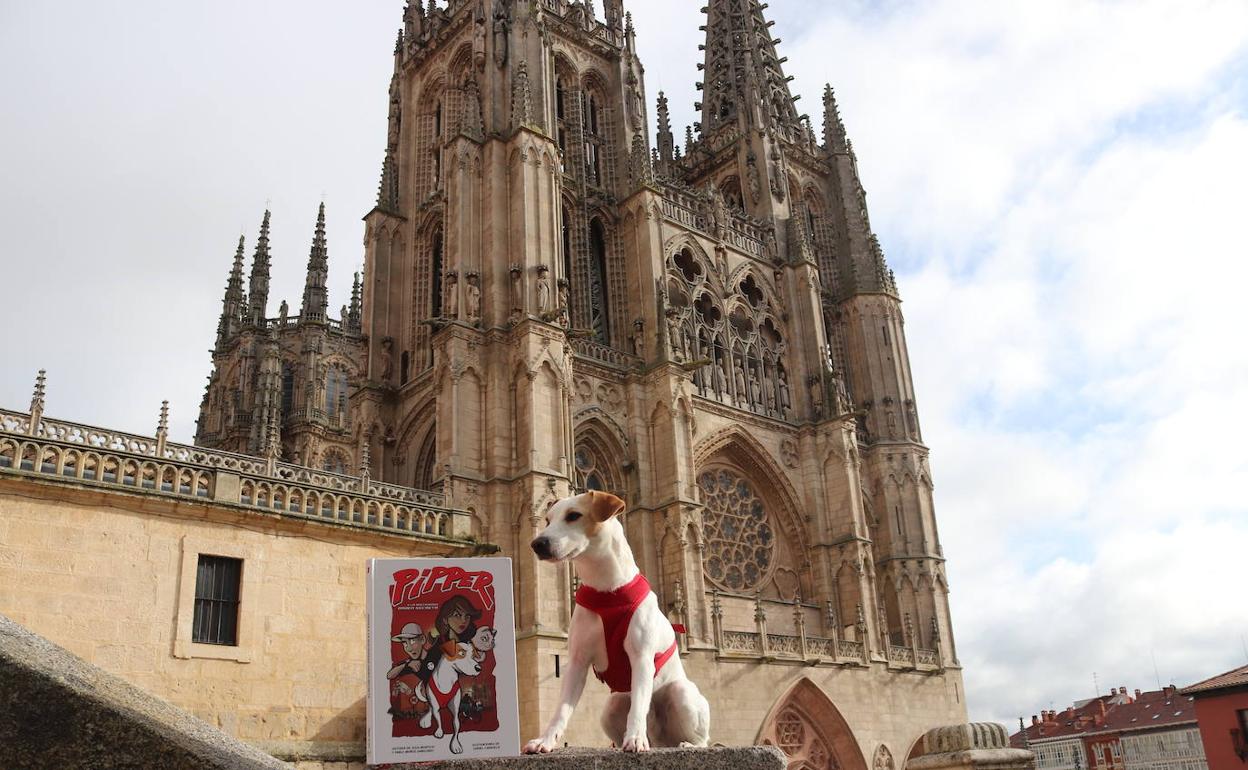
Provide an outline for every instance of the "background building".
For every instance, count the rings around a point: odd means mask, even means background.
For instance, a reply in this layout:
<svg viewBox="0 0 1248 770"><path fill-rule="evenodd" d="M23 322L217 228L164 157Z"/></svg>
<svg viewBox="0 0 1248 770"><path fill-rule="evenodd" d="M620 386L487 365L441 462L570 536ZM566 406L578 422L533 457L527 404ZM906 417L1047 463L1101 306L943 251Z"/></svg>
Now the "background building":
<svg viewBox="0 0 1248 770"><path fill-rule="evenodd" d="M1191 698L1178 693L1175 687L1170 686L1157 691L1128 693L1125 687L1112 689L1110 694L1074 704L1063 711L1043 711L1039 717L1033 716L1031 725L1011 737L1011 745L1030 748L1036 754L1036 767L1042 770L1068 770L1072 768L1091 770L1204 770L1207 766Z"/></svg>
<svg viewBox="0 0 1248 770"><path fill-rule="evenodd" d="M1185 688L1182 694L1194 699L1197 718L1206 757L1211 770L1232 770L1248 764L1248 666L1243 666Z"/></svg>

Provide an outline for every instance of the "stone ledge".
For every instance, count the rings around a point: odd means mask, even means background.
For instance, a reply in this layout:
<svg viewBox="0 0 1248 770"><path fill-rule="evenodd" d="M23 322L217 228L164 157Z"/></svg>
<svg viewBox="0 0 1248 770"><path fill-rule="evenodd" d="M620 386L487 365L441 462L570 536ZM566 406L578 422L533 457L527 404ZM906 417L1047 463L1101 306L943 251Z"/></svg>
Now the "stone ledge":
<svg viewBox="0 0 1248 770"><path fill-rule="evenodd" d="M614 749L567 748L549 754L491 759L471 759L429 763L381 765L371 767L393 770L785 770L787 764L784 754L774 747L752 746L736 748L721 747L698 749L693 748L657 749L640 753L627 753Z"/></svg>
<svg viewBox="0 0 1248 770"><path fill-rule="evenodd" d="M165 770L289 770L289 766L82 660L0 614L0 748L6 770L26 768L57 768L61 770L118 770L134 768L161 768Z"/></svg>

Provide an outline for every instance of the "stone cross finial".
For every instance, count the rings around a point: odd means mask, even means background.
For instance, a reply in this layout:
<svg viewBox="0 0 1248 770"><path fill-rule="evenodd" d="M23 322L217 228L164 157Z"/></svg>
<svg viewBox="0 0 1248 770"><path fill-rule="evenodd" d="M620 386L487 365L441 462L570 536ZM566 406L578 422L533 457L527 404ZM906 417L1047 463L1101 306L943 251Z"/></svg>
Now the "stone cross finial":
<svg viewBox="0 0 1248 770"><path fill-rule="evenodd" d="M28 435L37 435L42 416L44 409L45 400L46 370L40 369L37 375L30 408L30 421L28 429Z"/></svg>
<svg viewBox="0 0 1248 770"><path fill-rule="evenodd" d="M167 435L168 427L168 400L163 400L161 407L157 431L156 433L157 437L161 437Z"/></svg>
<svg viewBox="0 0 1248 770"><path fill-rule="evenodd" d="M370 480L371 454L371 449L366 435L366 437L361 452L360 474L361 482L361 491L367 493Z"/></svg>

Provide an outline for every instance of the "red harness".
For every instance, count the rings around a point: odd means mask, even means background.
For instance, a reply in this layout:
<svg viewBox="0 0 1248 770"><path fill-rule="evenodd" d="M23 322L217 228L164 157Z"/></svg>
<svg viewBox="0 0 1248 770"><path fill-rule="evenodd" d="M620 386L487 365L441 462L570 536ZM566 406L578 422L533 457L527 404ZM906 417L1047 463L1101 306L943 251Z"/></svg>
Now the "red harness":
<svg viewBox="0 0 1248 770"><path fill-rule="evenodd" d="M652 590L644 575L639 574L631 582L611 592L603 592L585 585L579 587L575 596L576 604L599 615L602 620L608 660L606 672L594 671L599 680L607 684L612 692L626 693L631 691L631 665L624 648L624 641L629 624L636 610ZM655 676L677 650L677 645L674 641L667 650L655 655ZM681 633L685 632L683 626L673 625L674 630Z"/></svg>
<svg viewBox="0 0 1248 770"><path fill-rule="evenodd" d="M440 708L446 708L460 688L460 682L458 678L449 692L445 693L440 692L437 688L434 677L430 676L428 683L430 692L433 696Z"/></svg>

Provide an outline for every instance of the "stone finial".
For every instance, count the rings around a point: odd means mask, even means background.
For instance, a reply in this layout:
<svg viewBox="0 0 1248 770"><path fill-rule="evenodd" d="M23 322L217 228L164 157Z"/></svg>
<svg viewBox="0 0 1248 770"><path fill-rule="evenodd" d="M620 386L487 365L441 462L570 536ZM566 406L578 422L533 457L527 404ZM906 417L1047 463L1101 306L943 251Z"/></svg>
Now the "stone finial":
<svg viewBox="0 0 1248 770"><path fill-rule="evenodd" d="M712 589L711 613L713 618L722 618L722 606L720 598L720 594L718 589Z"/></svg>
<svg viewBox="0 0 1248 770"><path fill-rule="evenodd" d="M269 416L266 445L265 449L267 458L271 461L275 462L280 458L281 452L280 422L278 418L278 411L271 408Z"/></svg>
<svg viewBox="0 0 1248 770"><path fill-rule="evenodd" d="M30 407L30 420L28 428L28 435L37 435L45 405L46 383L46 370L40 369L37 374Z"/></svg>
<svg viewBox="0 0 1248 770"><path fill-rule="evenodd" d="M158 437L167 435L168 429L168 407L169 403L168 400L163 400L160 411L158 426L156 434Z"/></svg>
<svg viewBox="0 0 1248 770"><path fill-rule="evenodd" d="M825 84L823 99L824 108L823 135L825 150L832 154L842 154L848 152L846 130L841 118L833 89L830 84Z"/></svg>
<svg viewBox="0 0 1248 770"><path fill-rule="evenodd" d="M376 208L383 212L398 215L399 211L399 190L398 167L394 157L394 151L392 147L387 147L383 161L383 166L378 190Z"/></svg>
<svg viewBox="0 0 1248 770"><path fill-rule="evenodd" d="M757 623L765 622L766 618L765 610L762 602L761 591L756 593L754 599L754 618Z"/></svg>
<svg viewBox="0 0 1248 770"><path fill-rule="evenodd" d="M325 205L323 200L319 206L312 245L310 250L300 319L302 323L325 323L328 298L326 284L328 273L328 261L325 221Z"/></svg>
<svg viewBox="0 0 1248 770"><path fill-rule="evenodd" d="M360 476L361 480L361 491L367 493L370 481L371 467L371 449L369 440L366 434L365 440L361 448Z"/></svg>
<svg viewBox="0 0 1248 770"><path fill-rule="evenodd" d="M271 213L266 206L263 217L253 256L252 266L249 279L248 322L258 327L264 327L266 319L270 279L271 256L270 249L270 223Z"/></svg>

